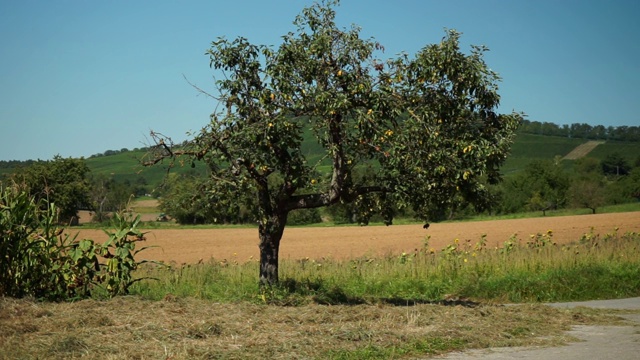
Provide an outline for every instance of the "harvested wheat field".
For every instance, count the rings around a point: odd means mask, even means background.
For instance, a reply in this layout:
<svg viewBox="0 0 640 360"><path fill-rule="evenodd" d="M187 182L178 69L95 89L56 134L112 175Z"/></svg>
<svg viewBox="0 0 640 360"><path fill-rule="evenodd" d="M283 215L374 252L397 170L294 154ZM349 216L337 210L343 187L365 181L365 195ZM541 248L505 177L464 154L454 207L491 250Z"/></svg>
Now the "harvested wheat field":
<svg viewBox="0 0 640 360"><path fill-rule="evenodd" d="M526 241L531 234L542 233L552 230L554 241L559 244L578 241L582 235L591 232L602 235L613 232L617 228L619 233L640 232L640 212L618 213L538 218L432 224L426 231L419 223L414 225L319 227L289 227L285 230L280 249L280 259L298 259L307 257L312 259L327 258L339 259L378 256L408 252L423 247L426 236L430 236L428 247L438 251L457 238L461 241L470 240L473 245L483 234L487 234L487 246L499 246L515 234L521 241ZM213 258L220 260L227 259L242 262L257 258L259 254L257 228L229 228L210 229L154 229L147 232L145 245L156 246L141 253L140 258L178 263L192 263ZM78 238L90 238L101 242L107 239L102 230L81 230Z"/></svg>

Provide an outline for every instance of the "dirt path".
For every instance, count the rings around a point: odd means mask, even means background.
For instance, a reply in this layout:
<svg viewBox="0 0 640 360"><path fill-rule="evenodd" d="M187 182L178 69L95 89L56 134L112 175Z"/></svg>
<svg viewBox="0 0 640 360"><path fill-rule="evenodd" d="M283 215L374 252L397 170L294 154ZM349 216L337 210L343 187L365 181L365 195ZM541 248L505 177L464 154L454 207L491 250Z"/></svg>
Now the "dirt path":
<svg viewBox="0 0 640 360"><path fill-rule="evenodd" d="M606 143L603 141L589 141L580 145L579 145L563 158L563 160L575 160L584 157L596 147L601 144Z"/></svg>
<svg viewBox="0 0 640 360"><path fill-rule="evenodd" d="M429 247L438 251L458 237L461 241L470 240L473 245L486 233L488 246L498 246L515 234L523 241L531 234L552 230L554 239L558 244L578 241L581 235L589 232L592 227L596 233L603 234L610 233L617 227L620 233L629 232L640 232L640 212L621 213L488 221L431 224L429 230L424 230L421 225L404 225L356 227L308 227L300 228L290 227L286 229L282 240L280 254L281 259L298 259L306 257L317 259L324 257L340 259L410 252L422 247L426 235L430 235ZM212 258L219 259L235 259L242 262L259 257L257 228L223 228L221 229L155 229L148 232L145 244L159 246L142 252L142 258L180 263L191 263ZM99 241L107 240L103 230L81 230L78 238L89 238Z"/></svg>

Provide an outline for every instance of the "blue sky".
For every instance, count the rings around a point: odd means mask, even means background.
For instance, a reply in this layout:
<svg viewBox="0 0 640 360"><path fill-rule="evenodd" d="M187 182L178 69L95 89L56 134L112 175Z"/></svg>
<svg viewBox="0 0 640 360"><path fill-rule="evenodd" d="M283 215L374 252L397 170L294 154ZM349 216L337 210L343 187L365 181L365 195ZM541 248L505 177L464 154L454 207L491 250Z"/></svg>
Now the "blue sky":
<svg viewBox="0 0 640 360"><path fill-rule="evenodd" d="M213 100L197 93L182 76L202 88L213 92L212 72L205 52L215 38L244 36L254 43L278 46L281 36L294 29L293 19L309 1L258 0L236 1L154 0L104 1L74 0L30 1L0 0L0 160L50 159L57 154L66 157L85 157L108 150L140 147L147 144L149 130L158 131L178 141L187 140L189 131L196 131L206 124L216 104ZM365 1L344 0L338 8L338 21L342 26L359 25L365 38L372 36L385 46L388 57L403 51L412 54L425 45L440 41L446 28L459 30L466 50L470 44L487 45L492 50L485 55L488 65L502 76L500 112L522 111L532 120L569 124L576 122L607 126L640 125L640 1L504 0L432 1L428 0Z"/></svg>

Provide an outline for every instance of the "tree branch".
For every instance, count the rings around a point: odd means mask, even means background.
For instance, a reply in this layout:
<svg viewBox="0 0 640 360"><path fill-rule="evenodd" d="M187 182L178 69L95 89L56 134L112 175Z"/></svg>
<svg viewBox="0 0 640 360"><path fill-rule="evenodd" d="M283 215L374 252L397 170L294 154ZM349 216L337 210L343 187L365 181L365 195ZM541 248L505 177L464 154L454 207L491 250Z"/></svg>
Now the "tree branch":
<svg viewBox="0 0 640 360"><path fill-rule="evenodd" d="M332 205L338 202L342 199L346 202L351 202L359 196L376 192L390 192L390 190L381 186L363 186L355 189L347 194L341 194L341 196L336 197L331 194L331 190L326 193L295 195L291 196L289 200L287 210L315 208Z"/></svg>

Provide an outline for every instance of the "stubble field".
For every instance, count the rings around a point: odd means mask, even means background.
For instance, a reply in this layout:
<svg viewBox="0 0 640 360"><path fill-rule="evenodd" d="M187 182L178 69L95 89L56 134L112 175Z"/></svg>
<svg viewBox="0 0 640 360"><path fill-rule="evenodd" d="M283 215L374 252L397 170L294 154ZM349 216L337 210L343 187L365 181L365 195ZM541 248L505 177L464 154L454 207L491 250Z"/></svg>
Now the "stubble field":
<svg viewBox="0 0 640 360"><path fill-rule="evenodd" d="M469 240L474 244L486 233L487 247L499 246L514 235L525 242L531 234L553 232L553 240L560 245L578 241L582 235L591 232L603 235L616 230L620 233L640 231L640 212L618 213L538 218L432 224L426 231L420 224L383 226L301 227L287 227L281 243L280 259L323 258L342 259L381 256L405 252L409 253L424 246L425 238L429 236L428 247L437 251L457 239L461 241ZM141 258L176 263L195 263L201 260L206 261L212 258L217 260L228 259L243 262L258 258L258 228L229 228L187 229L147 229L145 246L155 246L141 253ZM101 242L107 239L103 230L79 230L79 238L90 238Z"/></svg>

